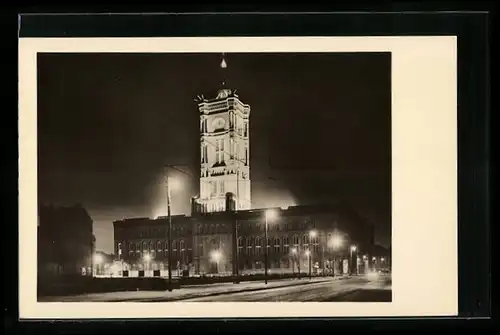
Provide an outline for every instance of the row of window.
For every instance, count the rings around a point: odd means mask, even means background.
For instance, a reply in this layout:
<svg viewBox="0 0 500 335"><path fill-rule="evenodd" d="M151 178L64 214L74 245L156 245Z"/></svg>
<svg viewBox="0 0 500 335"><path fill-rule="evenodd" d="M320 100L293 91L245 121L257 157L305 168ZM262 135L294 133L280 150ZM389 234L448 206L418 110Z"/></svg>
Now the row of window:
<svg viewBox="0 0 500 335"><path fill-rule="evenodd" d="M300 230L308 227L308 224L304 222L295 222L297 223L292 223L276 224L268 225L268 231L286 231L294 229ZM227 232L228 226L225 224L220 225L218 224L212 224L208 225L204 224L199 224L196 231L199 234L212 234L220 232ZM264 223L242 223L238 224L238 231L253 231L257 229L261 231L265 231L265 227ZM220 203L221 209L222 211L224 207L224 203ZM215 209L210 207L209 209Z"/></svg>
<svg viewBox="0 0 500 335"><path fill-rule="evenodd" d="M209 182L210 188L210 193L211 197L215 197L219 195L225 195L225 181L211 181Z"/></svg>

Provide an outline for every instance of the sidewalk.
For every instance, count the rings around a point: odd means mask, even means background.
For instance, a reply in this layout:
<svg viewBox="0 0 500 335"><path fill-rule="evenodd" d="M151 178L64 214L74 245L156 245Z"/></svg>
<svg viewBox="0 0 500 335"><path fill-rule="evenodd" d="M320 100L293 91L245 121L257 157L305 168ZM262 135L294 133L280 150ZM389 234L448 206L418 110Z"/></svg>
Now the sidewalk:
<svg viewBox="0 0 500 335"><path fill-rule="evenodd" d="M167 301L176 301L194 298L220 295L223 294L245 292L257 291L274 288L311 284L338 280L345 277L327 278L318 278L290 279L271 281L266 285L262 281L250 282L244 282L239 284L229 283L186 286L170 292L166 291L137 291L100 293L61 297L48 297L40 298L39 302L128 302L139 301L144 302Z"/></svg>

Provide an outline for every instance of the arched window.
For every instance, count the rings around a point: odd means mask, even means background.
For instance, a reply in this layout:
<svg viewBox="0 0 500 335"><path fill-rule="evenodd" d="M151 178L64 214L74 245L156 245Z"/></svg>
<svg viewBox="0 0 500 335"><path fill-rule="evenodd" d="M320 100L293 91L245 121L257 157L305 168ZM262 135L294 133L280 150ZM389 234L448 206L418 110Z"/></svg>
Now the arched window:
<svg viewBox="0 0 500 335"><path fill-rule="evenodd" d="M181 263L184 263L185 261L185 244L184 240L181 239L179 243L179 245L180 253L179 251Z"/></svg>
<svg viewBox="0 0 500 335"><path fill-rule="evenodd" d="M215 233L219 233L220 231L220 225L218 224L216 224L215 229Z"/></svg>
<svg viewBox="0 0 500 335"><path fill-rule="evenodd" d="M215 226L212 224L210 224L209 228L209 232L210 234L214 234L215 230Z"/></svg>
<svg viewBox="0 0 500 335"><path fill-rule="evenodd" d="M199 234L203 234L203 225L202 224L198 224L198 232Z"/></svg>
<svg viewBox="0 0 500 335"><path fill-rule="evenodd" d="M302 237L302 244L304 247L308 246L309 242L308 244L309 240L309 236L308 234L304 234Z"/></svg>
<svg viewBox="0 0 500 335"><path fill-rule="evenodd" d="M155 251L155 246L153 241L150 241L149 244L149 251L150 253L154 253Z"/></svg>
<svg viewBox="0 0 500 335"><path fill-rule="evenodd" d="M294 247L298 247L299 245L299 236L297 235L293 235L293 243Z"/></svg>
<svg viewBox="0 0 500 335"><path fill-rule="evenodd" d="M238 237L237 242L237 250L238 254L241 254L242 253L243 245L243 239L242 237Z"/></svg>
<svg viewBox="0 0 500 335"><path fill-rule="evenodd" d="M145 253L148 251L148 246L147 242L143 242L142 248L142 252Z"/></svg>
<svg viewBox="0 0 500 335"><path fill-rule="evenodd" d="M129 254L133 254L133 253L135 250L135 245L133 243L129 243Z"/></svg>
<svg viewBox="0 0 500 335"><path fill-rule="evenodd" d="M247 255L252 255L252 246L253 248L252 241L252 237L247 237L245 242L246 242Z"/></svg>
<svg viewBox="0 0 500 335"><path fill-rule="evenodd" d="M167 256L168 256L168 241L164 241L163 246L164 244L164 255Z"/></svg>
<svg viewBox="0 0 500 335"><path fill-rule="evenodd" d="M174 240L172 242L172 252L177 252L177 242L178 241Z"/></svg>

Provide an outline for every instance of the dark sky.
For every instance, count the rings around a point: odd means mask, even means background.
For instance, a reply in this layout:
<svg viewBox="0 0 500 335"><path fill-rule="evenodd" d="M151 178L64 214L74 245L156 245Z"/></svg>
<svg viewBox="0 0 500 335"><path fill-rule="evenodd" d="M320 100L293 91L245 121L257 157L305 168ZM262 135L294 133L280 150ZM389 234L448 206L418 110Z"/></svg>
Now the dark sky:
<svg viewBox="0 0 500 335"><path fill-rule="evenodd" d="M241 99L252 106L250 129L252 200L255 207L322 202L332 199L341 199L351 204L376 224L377 240L384 245L390 243L391 189L391 62L389 53L365 53L333 54L303 53L261 54L227 54L227 75L221 74L221 54L38 54L38 83L39 199L42 203L81 203L88 209L94 221L98 248L111 253L113 244L112 221L132 216L153 216L165 214L162 178L164 164L178 164L194 178L178 173L183 186L174 197L173 213L189 213L189 198L198 192L199 124L197 105L193 100L199 93L209 97L215 93L223 76L231 88L236 88Z"/></svg>

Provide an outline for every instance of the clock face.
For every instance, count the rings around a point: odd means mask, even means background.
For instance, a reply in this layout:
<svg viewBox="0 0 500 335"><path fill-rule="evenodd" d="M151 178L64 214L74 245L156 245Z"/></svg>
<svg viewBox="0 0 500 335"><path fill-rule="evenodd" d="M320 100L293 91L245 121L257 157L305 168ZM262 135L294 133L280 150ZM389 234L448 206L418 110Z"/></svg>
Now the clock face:
<svg viewBox="0 0 500 335"><path fill-rule="evenodd" d="M225 120L222 118L218 118L214 120L212 124L215 130L216 129L223 129L225 125Z"/></svg>

